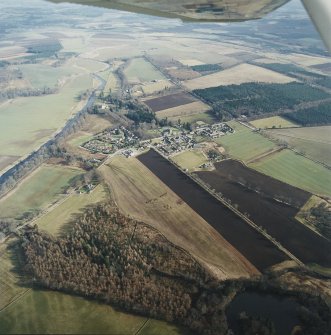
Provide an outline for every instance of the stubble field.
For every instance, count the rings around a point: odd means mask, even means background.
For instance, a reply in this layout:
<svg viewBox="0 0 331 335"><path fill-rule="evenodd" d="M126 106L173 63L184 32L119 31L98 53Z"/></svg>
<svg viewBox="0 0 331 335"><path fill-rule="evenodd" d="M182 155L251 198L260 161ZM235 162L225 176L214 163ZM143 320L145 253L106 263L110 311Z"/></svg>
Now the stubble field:
<svg viewBox="0 0 331 335"><path fill-rule="evenodd" d="M218 278L236 278L241 276L245 277L257 271L250 264L204 220L196 213L179 197L174 193L140 162L135 158L128 159L117 156L103 166L101 170L106 182L110 187L114 198L121 211L156 228L172 242L188 251L214 273Z"/></svg>
<svg viewBox="0 0 331 335"><path fill-rule="evenodd" d="M202 89L211 87L224 86L234 84L239 84L251 82L276 83L288 83L296 80L282 74L253 65L249 64L241 64L231 68L198 78L187 81L183 83L189 90Z"/></svg>

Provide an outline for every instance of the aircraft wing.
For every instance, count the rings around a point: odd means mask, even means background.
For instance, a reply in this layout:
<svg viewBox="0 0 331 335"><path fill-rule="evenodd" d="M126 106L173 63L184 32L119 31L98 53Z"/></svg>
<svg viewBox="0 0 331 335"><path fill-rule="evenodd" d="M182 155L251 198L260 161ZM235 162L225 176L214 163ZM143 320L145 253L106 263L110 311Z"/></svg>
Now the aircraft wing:
<svg viewBox="0 0 331 335"><path fill-rule="evenodd" d="M55 3L66 2L82 4L121 10L131 12L156 16L174 18L179 18L185 21L220 22L243 21L262 18L264 16L290 1L291 0L49 0ZM331 53L331 0L302 0L304 5L318 30L328 49Z"/></svg>
<svg viewBox="0 0 331 335"><path fill-rule="evenodd" d="M325 43L330 53L331 53L331 0L302 0L305 7L316 27Z"/></svg>

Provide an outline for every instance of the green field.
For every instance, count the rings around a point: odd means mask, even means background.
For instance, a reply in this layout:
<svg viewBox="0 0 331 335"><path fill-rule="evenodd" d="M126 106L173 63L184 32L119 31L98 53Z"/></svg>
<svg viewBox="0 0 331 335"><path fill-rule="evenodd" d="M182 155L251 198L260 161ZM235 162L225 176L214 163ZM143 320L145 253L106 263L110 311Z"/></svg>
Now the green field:
<svg viewBox="0 0 331 335"><path fill-rule="evenodd" d="M202 112L204 113L200 113L184 116L168 117L168 120L173 122L177 122L179 118L181 121L181 123L186 123L188 122L192 124L196 123L198 121L202 121L208 124L211 124L216 122L214 117L213 116L213 115L208 112Z"/></svg>
<svg viewBox="0 0 331 335"><path fill-rule="evenodd" d="M105 63L95 60L83 58L78 57L78 58L75 59L75 66L81 69L83 69L88 73L92 73L101 72L108 68L108 65Z"/></svg>
<svg viewBox="0 0 331 335"><path fill-rule="evenodd" d="M82 173L80 170L58 166L42 166L36 170L33 174L25 179L22 183L7 196L0 201L0 216L14 218L20 217L24 212L31 211L41 210L58 199L64 188L68 186L70 179Z"/></svg>
<svg viewBox="0 0 331 335"><path fill-rule="evenodd" d="M184 169L188 169L190 172L196 169L201 165L208 162L208 159L202 154L204 153L194 150L195 151L191 150L190 151L186 151L184 152L171 157L171 159L181 167Z"/></svg>
<svg viewBox="0 0 331 335"><path fill-rule="evenodd" d="M263 159L250 164L249 166L265 174L280 180L291 185L298 187L318 195L323 195L331 197L331 172L326 168L308 159L289 150L283 150L283 151L270 155Z"/></svg>
<svg viewBox="0 0 331 335"><path fill-rule="evenodd" d="M110 306L86 299L57 292L38 290L31 290L16 302L4 310L0 312L0 334L100 334L135 335L141 327L143 327L147 319L143 317L128 314L117 311ZM142 329L138 334L164 334L175 335L181 333L177 327L161 322L154 320L146 322L146 330Z"/></svg>
<svg viewBox="0 0 331 335"><path fill-rule="evenodd" d="M298 127L298 125L286 119L279 116L274 116L272 117L255 120L250 122L254 127L263 129L268 128L277 128L294 127Z"/></svg>
<svg viewBox="0 0 331 335"><path fill-rule="evenodd" d="M92 205L101 201L105 199L106 195L103 187L99 184L92 192L88 194L84 193L82 194L74 194L70 196L63 202L58 206L57 206L51 211L34 222L36 224L42 229L46 231L51 234L57 234L61 232L61 228L72 219L73 219L75 214L79 214L86 206Z"/></svg>
<svg viewBox="0 0 331 335"><path fill-rule="evenodd" d="M106 80L106 84L104 89L104 93L107 94L111 91L112 92L116 92L119 88L119 84L117 78L113 72L109 72L109 73Z"/></svg>
<svg viewBox="0 0 331 335"><path fill-rule="evenodd" d="M132 59L128 66L125 70L124 72L129 82L148 82L154 80L166 80L166 78L151 64L142 58L136 58Z"/></svg>
<svg viewBox="0 0 331 335"><path fill-rule="evenodd" d="M111 70L104 70L106 71L98 72L98 76L99 76L106 81L107 81L110 71Z"/></svg>
<svg viewBox="0 0 331 335"><path fill-rule="evenodd" d="M91 134L86 134L76 137L73 138L67 142L70 145L76 147L78 147L88 141L92 139L93 137L93 135Z"/></svg>
<svg viewBox="0 0 331 335"><path fill-rule="evenodd" d="M0 106L0 155L8 156L10 155L19 156L23 156L31 152L37 148L53 135L56 130L60 129L76 110L78 105L77 96L81 93L92 87L92 81L89 75L84 75L71 80L61 89L59 93L44 96L36 97L18 98L7 104Z"/></svg>
<svg viewBox="0 0 331 335"><path fill-rule="evenodd" d="M174 325L162 321L151 319L149 319L142 330L137 334L142 335L172 335L178 334L185 335L191 334L188 330L179 328Z"/></svg>
<svg viewBox="0 0 331 335"><path fill-rule="evenodd" d="M290 129L285 129L269 130L268 133L271 137L281 141L286 142L290 146L312 159L326 164L331 167L331 126L322 126L320 127L309 127Z"/></svg>
<svg viewBox="0 0 331 335"><path fill-rule="evenodd" d="M17 264L17 260L14 253L7 249L10 241L10 243L14 240L11 238L8 242L0 244L0 311L8 305L17 299L28 290L26 288L18 285L19 281L19 277L14 271L14 264ZM1 329L1 320L0 322L0 331Z"/></svg>
<svg viewBox="0 0 331 335"><path fill-rule="evenodd" d="M235 130L235 134L229 134L221 137L215 140L215 142L223 146L228 154L233 157L244 161L248 161L263 154L276 148L276 144L260 135L260 134L254 132L250 129L234 121L227 123Z"/></svg>
<svg viewBox="0 0 331 335"><path fill-rule="evenodd" d="M76 70L72 67L65 66L59 67L53 67L48 65L38 64L26 64L18 66L23 74L23 78L29 81L32 87L36 89L42 89L45 87L53 88L57 86L59 80L63 79L73 74L79 73L77 68Z"/></svg>

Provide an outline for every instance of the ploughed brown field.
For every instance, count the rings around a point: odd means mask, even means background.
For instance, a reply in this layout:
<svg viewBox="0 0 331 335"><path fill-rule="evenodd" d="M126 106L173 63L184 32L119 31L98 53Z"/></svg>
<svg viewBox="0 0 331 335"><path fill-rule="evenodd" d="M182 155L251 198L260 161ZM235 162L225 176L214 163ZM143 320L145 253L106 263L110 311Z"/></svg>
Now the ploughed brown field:
<svg viewBox="0 0 331 335"><path fill-rule="evenodd" d="M220 202L173 165L156 152L151 150L139 156L138 159L192 208L214 228L230 243L240 252L258 269L262 271L271 266L286 260L289 258L267 239L250 226L238 216Z"/></svg>
<svg viewBox="0 0 331 335"><path fill-rule="evenodd" d="M196 99L189 95L184 93L175 93L177 94L173 94L156 98L155 98L149 100L145 100L144 103L148 106L155 112L187 104L194 102Z"/></svg>
<svg viewBox="0 0 331 335"><path fill-rule="evenodd" d="M263 228L280 243L300 260L305 263L317 263L323 266L331 267L331 243L326 239L320 236L296 220L294 219L297 213L310 197L310 193L291 186L264 175L245 166L240 162L232 160L228 160L215 164L216 170L205 172L197 172L198 177L218 192L222 193L224 197L231 200L232 204L237 204L240 211L249 214L251 220Z"/></svg>

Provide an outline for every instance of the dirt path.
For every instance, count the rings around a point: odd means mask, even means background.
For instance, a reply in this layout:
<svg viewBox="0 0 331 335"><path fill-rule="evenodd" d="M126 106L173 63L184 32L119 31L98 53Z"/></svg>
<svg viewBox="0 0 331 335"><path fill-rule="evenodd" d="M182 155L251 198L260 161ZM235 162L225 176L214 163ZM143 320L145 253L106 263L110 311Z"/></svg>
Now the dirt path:
<svg viewBox="0 0 331 335"><path fill-rule="evenodd" d="M272 155L281 151L285 149L284 147L279 147L269 151L265 152L258 156L254 157L251 159L245 162L246 164L247 165L251 163L257 162L258 161L262 159Z"/></svg>

